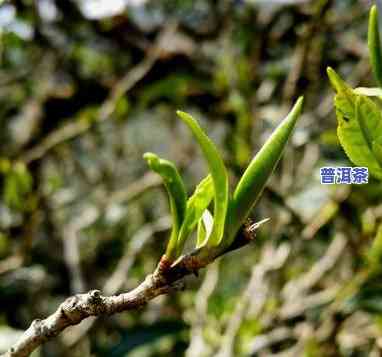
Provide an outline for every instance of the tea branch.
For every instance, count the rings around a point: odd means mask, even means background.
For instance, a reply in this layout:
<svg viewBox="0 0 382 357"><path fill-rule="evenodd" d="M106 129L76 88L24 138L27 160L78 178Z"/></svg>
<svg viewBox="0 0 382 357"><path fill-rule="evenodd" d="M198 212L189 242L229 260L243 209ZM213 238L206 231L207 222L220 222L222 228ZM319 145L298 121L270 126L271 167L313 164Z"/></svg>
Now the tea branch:
<svg viewBox="0 0 382 357"><path fill-rule="evenodd" d="M66 299L53 314L42 320L36 318L30 326L19 339L2 357L27 357L38 347L49 340L57 336L64 330L70 326L76 325L91 316L111 315L120 312L139 309L158 296L170 293L184 288L184 278L191 274L197 275L200 269L204 268L220 256L228 252L239 248L250 243L254 239L253 225L248 233L248 228L241 229L235 242L241 243L233 245L223 252L218 250L202 247L182 256L172 264L167 258L163 256L153 274L148 275L140 285L131 291L111 296L103 296L99 290L92 290L87 293L74 295Z"/></svg>

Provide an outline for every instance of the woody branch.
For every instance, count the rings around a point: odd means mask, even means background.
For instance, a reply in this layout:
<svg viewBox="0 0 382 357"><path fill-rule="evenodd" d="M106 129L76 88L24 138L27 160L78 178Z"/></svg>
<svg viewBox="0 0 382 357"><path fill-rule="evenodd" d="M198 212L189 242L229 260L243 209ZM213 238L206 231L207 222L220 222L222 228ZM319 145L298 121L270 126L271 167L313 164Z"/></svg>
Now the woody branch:
<svg viewBox="0 0 382 357"><path fill-rule="evenodd" d="M191 274L197 274L199 270L207 266L220 256L228 252L242 247L252 241L254 236L253 229L242 228L233 244L223 251L201 248L181 257L174 263L169 262L164 255L153 274L148 275L142 283L132 291L112 296L103 296L99 290L92 290L87 293L74 295L66 299L53 314L42 320L36 319L13 346L4 354L0 357L27 357L38 347L59 334L68 327L78 324L85 319L91 316L110 315L121 312L140 308L156 297L183 288L184 284L183 278Z"/></svg>

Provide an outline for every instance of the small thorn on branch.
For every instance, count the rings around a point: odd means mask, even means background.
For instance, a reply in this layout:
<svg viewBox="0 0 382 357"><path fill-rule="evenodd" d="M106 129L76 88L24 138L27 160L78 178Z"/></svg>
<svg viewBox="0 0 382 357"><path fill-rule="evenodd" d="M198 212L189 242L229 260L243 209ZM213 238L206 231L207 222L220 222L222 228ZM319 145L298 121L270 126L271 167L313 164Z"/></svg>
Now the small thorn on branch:
<svg viewBox="0 0 382 357"><path fill-rule="evenodd" d="M262 220L254 223L253 224L251 220L249 220L244 224L244 228L243 230L245 238L249 241L250 241L254 240L255 236L255 232L260 226L264 224L270 220L270 218L266 218Z"/></svg>
<svg viewBox="0 0 382 357"><path fill-rule="evenodd" d="M262 220L250 225L250 226L246 228L248 231L253 232L259 228L260 226L264 224L270 220L269 216L268 218L266 218Z"/></svg>

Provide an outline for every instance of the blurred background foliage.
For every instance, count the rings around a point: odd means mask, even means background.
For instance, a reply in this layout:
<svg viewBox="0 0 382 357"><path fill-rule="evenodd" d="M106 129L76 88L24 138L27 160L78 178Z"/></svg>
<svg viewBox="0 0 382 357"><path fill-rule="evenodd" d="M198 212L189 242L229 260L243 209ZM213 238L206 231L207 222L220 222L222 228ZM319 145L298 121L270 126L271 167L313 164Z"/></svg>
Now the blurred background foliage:
<svg viewBox="0 0 382 357"><path fill-rule="evenodd" d="M186 110L197 117L224 154L233 186L249 161L301 93L307 97L304 114L285 153L262 198L252 215L254 220L271 217L270 223L262 227L253 245L228 255L206 269L199 278L189 278L186 291L158 298L141 311L85 321L42 347L35 356L250 356L380 356L382 320L382 227L382 186L376 181L363 186L320 186L319 167L351 165L337 141L332 91L324 70L329 65L355 86L373 86L366 43L369 1L335 0L150 1L146 0L21 0L1 2L0 9L0 330L0 352L7 348L34 318L48 316L68 295L98 288L108 295L133 288L155 268L167 241L170 226L168 202L159 178L148 170L141 154L150 150L177 162L190 190L205 174L206 168L196 143L174 114L176 109Z"/></svg>

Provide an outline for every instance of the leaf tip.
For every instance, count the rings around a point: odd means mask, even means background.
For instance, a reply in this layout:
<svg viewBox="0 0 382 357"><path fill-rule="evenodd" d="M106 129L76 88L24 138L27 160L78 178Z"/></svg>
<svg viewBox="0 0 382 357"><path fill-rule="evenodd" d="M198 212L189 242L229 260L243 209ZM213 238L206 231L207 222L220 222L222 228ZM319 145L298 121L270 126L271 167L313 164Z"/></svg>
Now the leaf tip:
<svg viewBox="0 0 382 357"><path fill-rule="evenodd" d="M328 76L330 77L333 72L335 72L332 67L328 66L326 69Z"/></svg>
<svg viewBox="0 0 382 357"><path fill-rule="evenodd" d="M351 89L341 78L334 69L329 66L328 68L327 66L327 74L329 78L331 84L337 93L349 93L349 88L351 91Z"/></svg>
<svg viewBox="0 0 382 357"><path fill-rule="evenodd" d="M300 114L302 110L304 103L304 96L300 96L297 100L294 106L294 107L298 112L298 114Z"/></svg>
<svg viewBox="0 0 382 357"><path fill-rule="evenodd" d="M339 81L339 77L332 67L328 66L327 69L327 74L332 85L336 91L339 91L338 83Z"/></svg>
<svg viewBox="0 0 382 357"><path fill-rule="evenodd" d="M304 101L304 97L302 96L300 96L297 100L293 106L293 107L286 119L284 121L285 124L283 125L290 126L291 124L292 128L300 117L303 107Z"/></svg>
<svg viewBox="0 0 382 357"><path fill-rule="evenodd" d="M377 11L377 7L374 3L370 9L370 19L376 19L377 21L378 9Z"/></svg>
<svg viewBox="0 0 382 357"><path fill-rule="evenodd" d="M181 119L186 123L192 123L197 121L189 114L183 111L179 110L177 110L176 113L180 119Z"/></svg>
<svg viewBox="0 0 382 357"><path fill-rule="evenodd" d="M150 167L155 164L155 163L159 161L159 157L155 154L151 152L147 152L143 154L143 157L146 161Z"/></svg>

